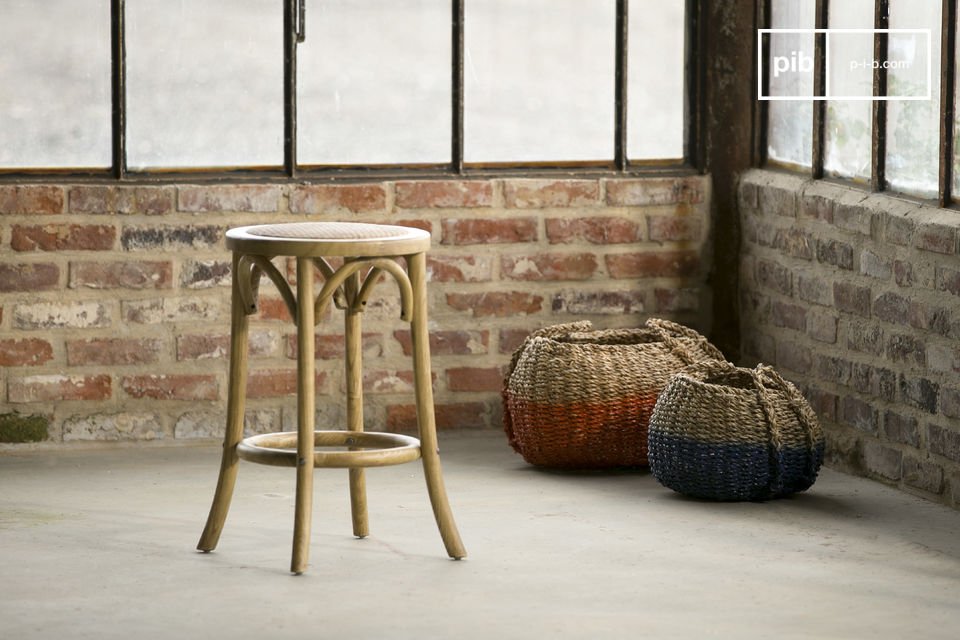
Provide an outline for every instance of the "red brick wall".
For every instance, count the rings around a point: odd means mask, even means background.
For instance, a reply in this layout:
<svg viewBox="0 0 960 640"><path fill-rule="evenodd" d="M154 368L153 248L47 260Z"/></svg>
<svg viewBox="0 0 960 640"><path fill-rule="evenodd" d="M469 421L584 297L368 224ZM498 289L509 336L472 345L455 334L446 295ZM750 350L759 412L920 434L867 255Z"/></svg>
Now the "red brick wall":
<svg viewBox="0 0 960 640"><path fill-rule="evenodd" d="M848 187L767 171L750 171L739 186L742 221L742 243L740 281L743 348L748 358L774 364L788 377L803 387L827 430L829 465L868 476L960 507L960 234L960 213Z"/></svg>
<svg viewBox="0 0 960 640"><path fill-rule="evenodd" d="M0 394L0 442L22 432L17 421L44 419L51 441L199 438L222 433L228 356L230 259L223 245L223 231L235 225L282 221L336 219L413 225L432 231L434 243L429 258L433 366L439 424L444 428L500 427L499 391L504 364L529 331L548 324L589 318L599 326L634 326L651 315L673 318L704 330L709 326L708 251L710 178L693 176L681 178L436 180L313 185L283 184L138 186L59 184L0 185ZM377 289L365 315L364 344L368 429L408 429L413 422L409 328L399 320L399 299L386 283ZM252 320L248 425L251 432L293 428L296 343L286 310L272 286L264 281L261 310ZM339 427L342 416L342 319L332 311L318 329L318 405L323 427Z"/></svg>

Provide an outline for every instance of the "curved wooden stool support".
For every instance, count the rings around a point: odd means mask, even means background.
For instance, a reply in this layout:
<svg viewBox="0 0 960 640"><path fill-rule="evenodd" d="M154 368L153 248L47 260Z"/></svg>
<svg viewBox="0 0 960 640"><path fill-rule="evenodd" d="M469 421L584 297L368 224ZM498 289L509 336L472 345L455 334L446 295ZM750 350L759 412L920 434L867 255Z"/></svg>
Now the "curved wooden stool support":
<svg viewBox="0 0 960 640"><path fill-rule="evenodd" d="M227 247L233 251L233 274L231 312L231 349L226 429L219 477L211 509L197 549L211 552L217 545L229 509L240 459L261 464L296 467L296 491L291 572L301 574L308 566L314 468L348 468L353 532L358 538L369 535L364 468L401 464L421 459L432 509L447 553L456 560L466 556L448 501L439 460L431 381L427 307L425 254L430 244L430 233L412 228L357 223L305 222L241 227L227 232ZM391 275L401 291L401 318L411 323L415 394L419 437L363 431L361 316L371 291L383 274ZM265 274L278 289L297 326L297 431L259 435L243 439L248 341L248 316L256 312L259 281ZM315 362L314 326L330 301L345 312L346 431L315 431ZM295 256L297 268L296 296L271 260L279 256ZM313 288L315 267L322 273L325 282L318 295ZM331 256L343 257L343 265L335 270L324 259ZM404 259L406 271L396 262ZM339 447L330 452L322 447Z"/></svg>

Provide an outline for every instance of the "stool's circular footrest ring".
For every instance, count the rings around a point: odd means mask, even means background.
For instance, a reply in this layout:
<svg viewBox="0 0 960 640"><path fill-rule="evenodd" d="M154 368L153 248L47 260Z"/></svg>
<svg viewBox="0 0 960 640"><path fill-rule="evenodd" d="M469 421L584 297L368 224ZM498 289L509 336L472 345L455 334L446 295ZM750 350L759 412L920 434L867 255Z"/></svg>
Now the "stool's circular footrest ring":
<svg viewBox="0 0 960 640"><path fill-rule="evenodd" d="M420 442L417 438L398 434L379 432L335 431L314 431L314 447L349 447L357 450L314 450L314 467L340 468L377 467L401 464L417 460L421 457ZM297 467L297 432L279 432L253 436L243 439L237 446L237 453L240 458L252 462L274 466Z"/></svg>

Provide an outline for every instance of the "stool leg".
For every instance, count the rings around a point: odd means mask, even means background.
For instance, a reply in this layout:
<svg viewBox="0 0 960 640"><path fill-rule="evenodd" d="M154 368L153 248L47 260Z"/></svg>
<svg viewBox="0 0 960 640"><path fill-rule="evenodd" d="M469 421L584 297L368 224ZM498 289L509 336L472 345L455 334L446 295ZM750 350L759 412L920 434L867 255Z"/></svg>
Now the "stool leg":
<svg viewBox="0 0 960 640"><path fill-rule="evenodd" d="M227 417L220 471L213 501L206 524L197 547L201 551L210 552L216 547L226 519L235 486L239 460L236 450L243 434L245 395L247 376L248 334L248 317L239 292L239 276L238 265L240 256L234 252L233 259L231 306L231 342L229 372Z"/></svg>
<svg viewBox="0 0 960 640"><path fill-rule="evenodd" d="M361 313L349 307L345 312L345 369L347 389L347 427L349 431L363 432L362 348ZM364 468L350 468L349 479L353 534L361 539L369 535L369 526L366 493L365 472ZM345 282L348 300L353 300L358 291L359 276L355 274Z"/></svg>
<svg viewBox="0 0 960 640"><path fill-rule="evenodd" d="M432 389L429 338L427 322L426 259L424 252L407 257L408 273L413 289L413 306L411 323L417 415L423 467L429 495L437 524L448 555L455 559L461 559L467 555L455 523L449 504L443 480L437 439Z"/></svg>
<svg viewBox="0 0 960 640"><path fill-rule="evenodd" d="M296 491L293 545L291 564L291 572L301 575L308 565L312 514L314 467L315 379L315 363L313 262L308 258L298 257L297 262L297 336L298 342L297 439Z"/></svg>

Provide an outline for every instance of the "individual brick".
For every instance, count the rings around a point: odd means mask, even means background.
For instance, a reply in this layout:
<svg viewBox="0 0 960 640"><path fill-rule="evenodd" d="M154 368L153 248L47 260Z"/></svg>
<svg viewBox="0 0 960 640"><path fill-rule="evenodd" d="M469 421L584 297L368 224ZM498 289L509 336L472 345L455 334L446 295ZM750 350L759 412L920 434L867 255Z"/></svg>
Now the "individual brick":
<svg viewBox="0 0 960 640"><path fill-rule="evenodd" d="M493 258L489 256L463 255L429 255L427 259L427 277L429 282L483 282L490 281L493 276Z"/></svg>
<svg viewBox="0 0 960 640"><path fill-rule="evenodd" d="M186 260L181 268L180 286L187 289L202 289L230 285L231 279L231 262L222 260Z"/></svg>
<svg viewBox="0 0 960 640"><path fill-rule="evenodd" d="M944 457L956 462L960 462L960 432L932 423L927 425L927 439L930 452Z"/></svg>
<svg viewBox="0 0 960 640"><path fill-rule="evenodd" d="M833 296L832 283L825 278L811 274L802 274L797 277L797 295L802 300L816 304L826 306L833 306Z"/></svg>
<svg viewBox="0 0 960 640"><path fill-rule="evenodd" d="M248 373L246 392L247 397L251 399L272 398L297 395L297 371L293 369L272 369L270 370L253 370ZM315 378L315 389L318 394L327 393L327 374L322 371L317 371Z"/></svg>
<svg viewBox="0 0 960 640"><path fill-rule="evenodd" d="M838 311L854 314L863 317L870 317L870 309L871 291L869 287L864 287L848 282L835 282L833 285L834 299L834 305Z"/></svg>
<svg viewBox="0 0 960 640"><path fill-rule="evenodd" d="M932 414L936 414L940 385L922 377L911 376L901 373L899 377L899 388L902 400L906 404L917 408Z"/></svg>
<svg viewBox="0 0 960 640"><path fill-rule="evenodd" d="M14 403L52 402L74 400L89 400L100 401L110 399L112 391L112 381L110 375L77 375L45 374L9 379L8 384L8 402Z"/></svg>
<svg viewBox="0 0 960 640"><path fill-rule="evenodd" d="M687 311L694 312L700 310L701 300L701 291L696 288L655 288L654 293L655 308L658 313L674 313ZM637 312L643 312L642 299L639 295Z"/></svg>
<svg viewBox="0 0 960 640"><path fill-rule="evenodd" d="M83 302L43 302L15 305L13 315L13 327L19 329L100 328L110 326L111 320L108 308L102 303L90 301Z"/></svg>
<svg viewBox="0 0 960 640"><path fill-rule="evenodd" d="M553 208L594 206L599 203L600 187L598 180L581 180L577 179L561 180L527 179L509 179L504 181L504 200L507 208Z"/></svg>
<svg viewBox="0 0 960 640"><path fill-rule="evenodd" d="M219 246L224 235L226 228L213 225L180 225L168 227L159 227L125 226L121 234L121 247L126 251L137 251L141 250L158 251L172 251L188 249L206 249Z"/></svg>
<svg viewBox="0 0 960 640"><path fill-rule="evenodd" d="M893 481L899 480L901 476L902 453L898 450L868 440L863 447L863 464L867 471Z"/></svg>
<svg viewBox="0 0 960 640"><path fill-rule="evenodd" d="M805 260L813 260L814 254L814 249L816 242L811 234L800 229L791 228L778 230L774 239L772 245L776 247L788 255L797 258Z"/></svg>
<svg viewBox="0 0 960 640"><path fill-rule="evenodd" d="M414 375L413 371L377 370L365 369L362 374L362 383L364 392L374 394L390 394L401 393L408 394L414 392Z"/></svg>
<svg viewBox="0 0 960 640"><path fill-rule="evenodd" d="M463 392L494 392L498 393L502 390L504 381L504 371L499 367L456 367L447 369L445 373L447 382L447 387L450 391Z"/></svg>
<svg viewBox="0 0 960 640"><path fill-rule="evenodd" d="M504 354L512 354L516 349L520 348L525 340L534 329L526 328L515 328L511 329L503 329L499 330L498 335L499 353Z"/></svg>
<svg viewBox="0 0 960 640"><path fill-rule="evenodd" d="M659 252L643 252L624 254L605 255L605 262L609 276L615 279L636 278L673 277L689 277L697 274L701 266L699 253L692 251L663 251Z"/></svg>
<svg viewBox="0 0 960 640"><path fill-rule="evenodd" d="M70 288L111 289L168 289L172 287L172 263L168 261L129 261L125 262L70 262L69 284Z"/></svg>
<svg viewBox="0 0 960 640"><path fill-rule="evenodd" d="M493 187L491 182L478 180L426 180L422 181L398 181L395 186L395 203L398 208L409 209L440 208L469 208L490 207L493 203Z"/></svg>
<svg viewBox="0 0 960 640"><path fill-rule="evenodd" d="M140 324L153 324L183 322L217 322L227 315L229 301L219 297L191 297L181 298L156 298L140 300L122 301L121 306L121 314L124 321ZM261 296L261 307L265 301Z"/></svg>
<svg viewBox="0 0 960 640"><path fill-rule="evenodd" d="M705 201L705 184L703 179L698 177L689 178L620 178L604 180L607 204L615 206L640 206L675 204L682 203L695 204Z"/></svg>
<svg viewBox="0 0 960 640"><path fill-rule="evenodd" d="M765 215L772 215L795 218L797 214L797 192L791 188L785 188L773 185L767 185L759 189L759 202L760 208Z"/></svg>
<svg viewBox="0 0 960 640"><path fill-rule="evenodd" d="M644 239L643 227L634 220L626 218L610 216L590 216L592 217L562 218L546 218L545 223L545 230L548 241L552 244L573 243L586 241L592 244L605 245L625 244L639 242Z"/></svg>
<svg viewBox="0 0 960 640"><path fill-rule="evenodd" d="M819 263L832 265L845 270L852 270L854 265L853 252L853 248L851 244L833 240L818 240L816 248L816 258Z"/></svg>
<svg viewBox="0 0 960 640"><path fill-rule="evenodd" d="M893 271L895 280L898 285L902 287L911 287L916 283L916 279L914 275L913 266L910 262L899 260L894 260L893 265Z"/></svg>
<svg viewBox="0 0 960 640"><path fill-rule="evenodd" d="M484 293L446 293L446 304L456 311L470 311L474 317L506 317L523 314L528 315L542 311L543 296L522 292L488 292Z"/></svg>
<svg viewBox="0 0 960 640"><path fill-rule="evenodd" d="M910 246L913 235L916 229L916 223L912 219L900 216L891 215L886 218L885 240L889 243L900 246Z"/></svg>
<svg viewBox="0 0 960 640"><path fill-rule="evenodd" d="M24 338L22 339L0 339L0 367L32 366L41 365L53 359L53 347L47 340L36 338Z"/></svg>
<svg viewBox="0 0 960 640"><path fill-rule="evenodd" d="M873 302L873 315L877 318L892 323L904 325L908 324L910 317L911 301L907 298L896 293L888 292L878 296Z"/></svg>
<svg viewBox="0 0 960 640"><path fill-rule="evenodd" d="M833 222L834 201L830 198L819 195L809 194L802 194L800 200L799 213L801 217L823 221L829 223Z"/></svg>
<svg viewBox="0 0 960 640"><path fill-rule="evenodd" d="M950 226L942 224L930 223L919 225L914 241L914 246L920 250L949 255L954 255L957 251L957 231L955 226Z"/></svg>
<svg viewBox="0 0 960 640"><path fill-rule="evenodd" d="M377 212L386 210L386 188L380 184L327 184L323 185L298 185L293 187L289 195L289 208L292 213L315 214L327 214L334 215L348 213Z"/></svg>
<svg viewBox="0 0 960 640"><path fill-rule="evenodd" d="M814 362L814 370L817 377L821 380L845 386L850 384L852 373L852 363L842 358L833 356L817 355Z"/></svg>
<svg viewBox="0 0 960 640"><path fill-rule="evenodd" d="M0 214L21 215L53 215L63 213L64 209L65 199L63 188L58 186L38 185L0 185Z"/></svg>
<svg viewBox="0 0 960 640"><path fill-rule="evenodd" d="M926 346L926 363L931 371L949 374L953 374L960 373L960 348L952 344L947 344L931 343Z"/></svg>
<svg viewBox="0 0 960 640"><path fill-rule="evenodd" d="M213 212L274 212L279 210L280 188L276 186L262 185L184 185L177 188L177 207L179 211L196 213Z"/></svg>
<svg viewBox="0 0 960 640"><path fill-rule="evenodd" d="M134 440L139 441L165 439L166 434L158 416L150 414L114 413L116 414L100 414L69 418L63 422L63 441L111 441Z"/></svg>
<svg viewBox="0 0 960 640"><path fill-rule="evenodd" d="M759 286L788 296L792 295L793 287L793 275L790 269L780 264L766 260L756 260L756 281Z"/></svg>
<svg viewBox="0 0 960 640"><path fill-rule="evenodd" d="M858 352L876 355L881 355L885 350L884 331L880 326L857 323L850 323L847 335L847 348Z"/></svg>
<svg viewBox="0 0 960 640"><path fill-rule="evenodd" d="M645 308L644 291L586 291L579 289L562 291L553 295L551 302L551 310L556 313L599 315L611 315L644 313Z"/></svg>
<svg viewBox="0 0 960 640"><path fill-rule="evenodd" d="M469 218L458 219L448 218L441 221L442 234L441 245L497 244L534 242L538 239L538 233L537 222L535 218Z"/></svg>
<svg viewBox="0 0 960 640"><path fill-rule="evenodd" d="M435 405L435 418L438 429L481 429L487 427L486 416L489 408L482 402L460 402L458 403L442 403ZM391 405L387 407L386 420L386 429L391 432L412 432L417 430L416 405L406 404L404 405Z"/></svg>
<svg viewBox="0 0 960 640"><path fill-rule="evenodd" d="M926 366L926 346L924 341L913 336L902 334L893 334L889 336L886 350L887 356L892 362L902 362L920 367Z"/></svg>
<svg viewBox="0 0 960 640"><path fill-rule="evenodd" d="M892 273L891 260L868 250L863 250L860 255L860 273L864 275L881 280L889 280Z"/></svg>
<svg viewBox="0 0 960 640"><path fill-rule="evenodd" d="M869 207L858 205L837 203L834 207L834 217L833 222L836 227L858 234L868 236L871 234L872 224L876 214Z"/></svg>
<svg viewBox="0 0 960 640"><path fill-rule="evenodd" d="M960 389L952 388L943 388L941 392L940 413L945 416L955 418L960 418Z"/></svg>
<svg viewBox="0 0 960 640"><path fill-rule="evenodd" d="M815 340L829 344L836 344L838 335L838 320L836 316L820 313L808 313L806 329L808 335Z"/></svg>
<svg viewBox="0 0 960 640"><path fill-rule="evenodd" d="M112 226L100 225L49 224L47 225L16 225L12 226L11 247L16 251L22 252L35 251L60 251L75 250L96 251L112 249L116 238L116 229Z"/></svg>
<svg viewBox="0 0 960 640"><path fill-rule="evenodd" d="M648 237L652 242L697 242L702 238L703 230L703 221L698 216L647 215Z"/></svg>
<svg viewBox="0 0 960 640"><path fill-rule="evenodd" d="M912 456L904 456L902 463L902 474L903 482L908 486L937 495L942 493L944 484L943 479L943 468L934 462L919 459Z"/></svg>
<svg viewBox="0 0 960 640"><path fill-rule="evenodd" d="M838 413L837 409L839 400L838 395L814 387L809 387L804 394L810 404L812 409L821 421L836 422Z"/></svg>
<svg viewBox="0 0 960 640"><path fill-rule="evenodd" d="M17 292L31 292L55 290L59 288L60 274L60 269L58 265L51 263L28 263L16 264L0 263L0 292L4 293Z"/></svg>
<svg viewBox="0 0 960 640"><path fill-rule="evenodd" d="M937 290L942 291L946 291L954 295L960 295L960 270L937 266L935 273L935 281Z"/></svg>
<svg viewBox="0 0 960 640"><path fill-rule="evenodd" d="M807 308L800 305L786 303L779 301L775 301L772 305L772 319L775 326L787 328L802 331L806 331L807 317Z"/></svg>
<svg viewBox="0 0 960 640"><path fill-rule="evenodd" d="M884 412L883 427L883 434L889 441L908 445L918 447L920 443L920 433L918 420L913 417L900 414L890 410Z"/></svg>
<svg viewBox="0 0 960 640"><path fill-rule="evenodd" d="M200 374L150 374L144 375L125 376L121 380L121 386L129 397L140 399L210 401L219 399L219 386L216 376Z"/></svg>
<svg viewBox="0 0 960 640"><path fill-rule="evenodd" d="M778 367L803 374L811 370L812 358L810 348L793 342L786 341L782 341L776 344L776 363Z"/></svg>
<svg viewBox="0 0 960 640"><path fill-rule="evenodd" d="M588 280L596 273L598 265L596 256L592 253L558 254L541 253L527 256L501 256L501 271L502 277L514 280L556 281L575 280Z"/></svg>
<svg viewBox="0 0 960 640"><path fill-rule="evenodd" d="M68 340L66 344L67 364L71 366L98 365L106 365L110 366L119 365L148 364L158 362L162 346L160 339L144 338L95 338L87 339Z"/></svg>
<svg viewBox="0 0 960 640"><path fill-rule="evenodd" d="M841 406L841 416L842 422L868 434L875 435L878 433L878 417L877 413L869 403L852 396L847 396L842 399Z"/></svg>

